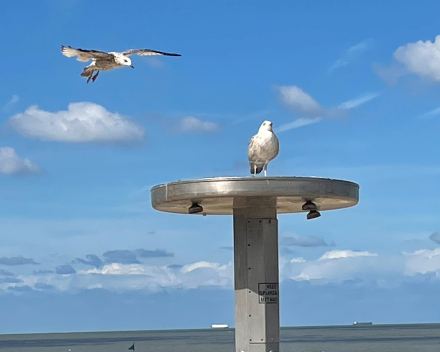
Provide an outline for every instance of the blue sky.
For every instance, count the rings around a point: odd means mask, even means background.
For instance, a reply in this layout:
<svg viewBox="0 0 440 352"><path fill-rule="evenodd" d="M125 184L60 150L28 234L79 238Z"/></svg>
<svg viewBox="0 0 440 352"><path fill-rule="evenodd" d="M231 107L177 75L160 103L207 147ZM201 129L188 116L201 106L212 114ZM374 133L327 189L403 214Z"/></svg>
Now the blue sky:
<svg viewBox="0 0 440 352"><path fill-rule="evenodd" d="M20 3L4 2L0 16L2 42L0 100L0 312L0 333L28 332L184 328L209 327L213 322L234 325L231 217L195 217L159 213L151 209L149 191L156 184L178 180L218 176L249 176L246 153L248 141L264 120L272 120L281 145L279 156L268 166L269 175L331 177L360 183L360 204L350 209L326 212L316 220L306 221L304 214L280 215L281 325L350 324L357 319L383 323L438 322L440 304L436 296L440 283L440 176L439 155L440 105L440 42L437 15L440 5L434 1L343 2L243 1L130 2L67 0ZM135 70L126 68L101 73L96 82L88 84L79 76L85 64L61 55L60 45L108 51L144 48L180 53L181 57L132 57Z"/></svg>

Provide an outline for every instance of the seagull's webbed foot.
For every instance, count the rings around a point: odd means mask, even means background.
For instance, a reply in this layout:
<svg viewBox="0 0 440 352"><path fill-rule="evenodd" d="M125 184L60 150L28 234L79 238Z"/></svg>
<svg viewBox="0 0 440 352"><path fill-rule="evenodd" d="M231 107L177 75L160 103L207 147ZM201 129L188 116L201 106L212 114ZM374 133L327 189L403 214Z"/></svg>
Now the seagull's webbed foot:
<svg viewBox="0 0 440 352"><path fill-rule="evenodd" d="M92 77L92 81L95 82L95 80L96 80L98 76L100 71L98 70L96 74Z"/></svg>

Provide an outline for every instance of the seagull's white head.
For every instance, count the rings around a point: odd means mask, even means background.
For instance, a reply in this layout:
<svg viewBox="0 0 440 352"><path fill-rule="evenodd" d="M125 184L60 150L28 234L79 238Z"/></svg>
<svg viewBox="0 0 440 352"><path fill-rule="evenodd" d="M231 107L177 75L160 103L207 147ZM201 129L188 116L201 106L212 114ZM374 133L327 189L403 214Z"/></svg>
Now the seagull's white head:
<svg viewBox="0 0 440 352"><path fill-rule="evenodd" d="M133 68L135 67L133 66L130 58L122 54L118 54L120 55L114 55L115 57L115 62L120 65L125 66L129 66Z"/></svg>
<svg viewBox="0 0 440 352"><path fill-rule="evenodd" d="M264 121L260 127L259 131L272 131L272 125L273 125L271 121L266 121L268 120Z"/></svg>

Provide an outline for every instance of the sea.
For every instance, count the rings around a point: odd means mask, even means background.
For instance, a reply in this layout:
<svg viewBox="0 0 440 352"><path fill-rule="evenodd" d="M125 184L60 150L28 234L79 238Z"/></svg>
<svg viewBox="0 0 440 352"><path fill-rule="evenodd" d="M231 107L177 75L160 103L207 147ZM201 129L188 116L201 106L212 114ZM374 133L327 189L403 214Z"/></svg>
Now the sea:
<svg viewBox="0 0 440 352"><path fill-rule="evenodd" d="M235 352L234 341L234 329L198 329L196 330L175 330L104 332L58 333L45 334L16 334L0 335L0 352L127 352L131 351L130 347L134 344L134 350L140 352L154 351L167 352ZM440 324L407 324L405 325L335 326L301 327L285 327L281 329L280 352L429 352L440 352Z"/></svg>

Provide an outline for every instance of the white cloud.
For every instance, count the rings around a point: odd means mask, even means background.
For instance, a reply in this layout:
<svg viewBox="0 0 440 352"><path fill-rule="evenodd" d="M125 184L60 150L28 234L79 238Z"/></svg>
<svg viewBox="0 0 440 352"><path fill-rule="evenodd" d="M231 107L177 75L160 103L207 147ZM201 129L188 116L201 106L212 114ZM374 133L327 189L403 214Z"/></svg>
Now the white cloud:
<svg viewBox="0 0 440 352"><path fill-rule="evenodd" d="M322 120L322 118L316 118L312 119L308 118L299 118L289 123L283 124L277 128L275 128L275 133L279 133L304 126L316 123Z"/></svg>
<svg viewBox="0 0 440 352"><path fill-rule="evenodd" d="M293 110L294 113L298 113L304 117L311 118L319 118L326 114L326 110L314 99L307 93L300 88L296 86L281 86L279 87L275 87L279 90L281 100L289 109Z"/></svg>
<svg viewBox="0 0 440 352"><path fill-rule="evenodd" d="M431 272L436 273L437 276L440 276L440 248L435 248L434 250L424 249L418 250L414 252L410 253L405 253L407 260L405 268L405 274L412 276L416 274L426 274Z"/></svg>
<svg viewBox="0 0 440 352"><path fill-rule="evenodd" d="M324 118L335 118L347 116L348 111L361 105L377 97L380 93L366 93L341 104L335 108L324 108L312 97L297 86L277 86L276 88L279 93L281 102L292 112L300 117L290 123L286 123L275 129L276 134L292 129L316 123L320 121Z"/></svg>
<svg viewBox="0 0 440 352"><path fill-rule="evenodd" d="M212 263L205 261L202 261L190 264L184 266L181 270L182 273L187 273L202 268L209 268L219 270L223 270L227 267L225 265L221 265L217 263Z"/></svg>
<svg viewBox="0 0 440 352"><path fill-rule="evenodd" d="M365 251L339 250L328 251L316 260L311 260L307 261L302 258L295 258L288 262L283 262L280 272L283 279L290 279L298 281L308 280L318 283L339 282L356 279L383 284L390 281L398 282L404 280L405 277L433 273L440 278L440 247L431 250L429 249L423 249L408 253L403 253L399 255L381 255Z"/></svg>
<svg viewBox="0 0 440 352"><path fill-rule="evenodd" d="M145 273L144 267L140 264L130 264L113 263L106 265L101 268L95 268L87 270L79 271L80 274L91 274L114 275L141 275Z"/></svg>
<svg viewBox="0 0 440 352"><path fill-rule="evenodd" d="M369 39L360 42L352 46L343 53L340 58L338 58L335 62L329 69L329 71L332 71L338 68L343 67L349 64L349 62L355 59L373 47L373 40Z"/></svg>
<svg viewBox="0 0 440 352"><path fill-rule="evenodd" d="M440 107L437 108L432 110L420 116L420 118L429 118L440 114Z"/></svg>
<svg viewBox="0 0 440 352"><path fill-rule="evenodd" d="M15 94L13 94L11 99L4 105L4 108L7 108L15 104L19 101L19 96Z"/></svg>
<svg viewBox="0 0 440 352"><path fill-rule="evenodd" d="M166 288L173 288L194 289L203 286L216 286L226 288L233 288L233 272L232 263L223 264L202 261L186 265L179 269L167 266L157 266L142 264L127 264L113 263L105 265L101 268L95 268L87 270L78 270L76 274L68 275L62 275L54 273L48 273L44 275L32 276L21 275L17 277L21 280L20 284L25 284L35 288L36 283L51 285L60 291L72 291L99 287L105 289L113 291L142 290L153 292ZM18 283L0 283L0 289L7 290L7 288L18 285Z"/></svg>
<svg viewBox="0 0 440 352"><path fill-rule="evenodd" d="M193 116L189 116L180 120L178 125L175 129L175 132L180 133L211 133L220 131L220 126L216 123L209 121L202 121Z"/></svg>
<svg viewBox="0 0 440 352"><path fill-rule="evenodd" d="M55 141L77 143L86 142L139 141L143 139L145 135L144 129L129 118L118 113L113 113L108 111L102 106L89 102L69 103L67 111L50 112L42 110L35 106L29 107L24 113L20 113L10 118L8 122L11 127L24 136L37 138L44 141Z"/></svg>
<svg viewBox="0 0 440 352"><path fill-rule="evenodd" d="M233 289L233 266L232 262L225 264L206 261L200 261L183 265L159 265L111 263L99 268L93 268L89 270L79 270L69 275L62 275L50 271L36 275L17 275L18 282L13 280L0 282L0 291L12 286L28 285L36 290L49 284L59 291L74 291L99 287L106 290L117 291L143 290L147 292L155 292L165 289L195 289L205 286L216 286L220 288ZM337 250L328 251L316 259L305 259L301 257L296 257L292 259L280 258L280 277L281 281L289 280L302 281L306 280L318 285L330 283L342 283L348 280L354 280L361 285L378 285L382 287L398 286L409 277L434 273L436 277L440 279L440 247L433 250L423 249L410 253L403 253L398 255L378 254L367 251Z"/></svg>
<svg viewBox="0 0 440 352"><path fill-rule="evenodd" d="M14 149L10 147L0 147L0 174L12 175L17 174L32 174L41 172L42 168L34 162L26 158L19 157Z"/></svg>
<svg viewBox="0 0 440 352"><path fill-rule="evenodd" d="M429 40L425 41L418 41L414 43L409 43L398 48L393 55L396 60L402 64L408 71L418 75L440 81L440 35L437 35L433 43Z"/></svg>
<svg viewBox="0 0 440 352"><path fill-rule="evenodd" d="M367 251L361 252L362 251L342 250L333 250L327 252L320 258L317 260L337 259L344 258L365 257L375 257L378 255Z"/></svg>
<svg viewBox="0 0 440 352"><path fill-rule="evenodd" d="M283 279L291 279L297 281L313 281L319 284L324 284L330 282L341 282L352 279L359 278L371 281L379 280L391 276L399 277L403 272L403 264L401 264L399 259L390 261L389 258L381 257L374 253L366 252L357 252L350 250L334 250L324 253L318 260L311 260L307 261L302 258L295 258L283 266L280 271Z"/></svg>
<svg viewBox="0 0 440 352"><path fill-rule="evenodd" d="M343 103L338 106L339 109L350 109L355 108L379 96L379 93L374 92L376 93L367 93L350 100Z"/></svg>

